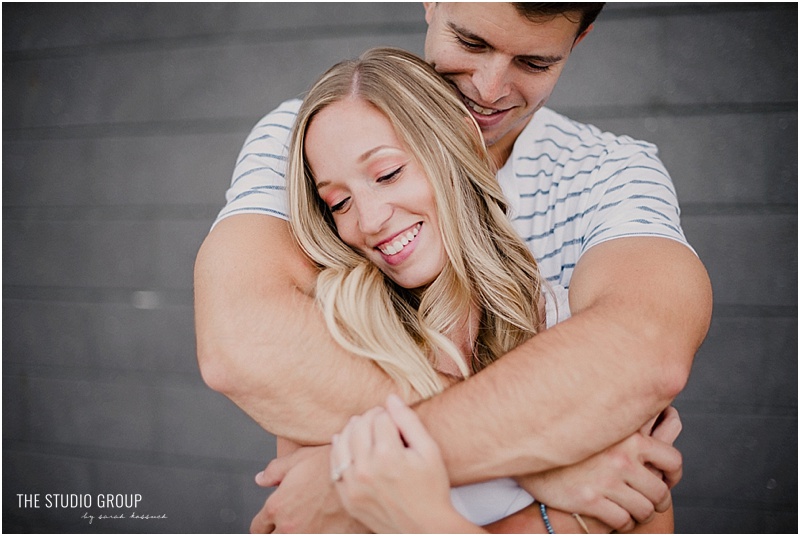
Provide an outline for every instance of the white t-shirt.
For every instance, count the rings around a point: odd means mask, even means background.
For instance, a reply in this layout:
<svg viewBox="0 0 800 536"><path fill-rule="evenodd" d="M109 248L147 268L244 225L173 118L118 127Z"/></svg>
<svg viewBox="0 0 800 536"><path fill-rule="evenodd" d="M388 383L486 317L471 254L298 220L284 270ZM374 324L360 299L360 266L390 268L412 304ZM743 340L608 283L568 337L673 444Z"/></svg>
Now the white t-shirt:
<svg viewBox="0 0 800 536"><path fill-rule="evenodd" d="M575 122L546 108L541 108L515 142L510 158L498 173L498 180L510 204L512 224L537 259L542 275L556 291L554 296L546 296L548 328L551 324L556 302L559 322L570 316L566 295L573 271L581 255L594 245L616 238L636 236L665 237L688 245L680 225L680 213L674 187L652 144L604 132L593 126ZM245 213L266 214L289 220L284 179L289 134L301 101L295 99L287 101L259 121L248 137L240 153L226 197L227 202L214 224L231 215ZM532 503L534 499L509 478L452 489L455 507L473 522L483 525L505 517Z"/></svg>
<svg viewBox="0 0 800 536"><path fill-rule="evenodd" d="M657 156L656 147L648 143L600 131L596 127L575 122L546 108L541 108L515 142L510 158L498 173L498 180L510 204L512 224L533 253L546 280L569 289L572 272L580 256L592 246L614 238L634 236L653 236L669 238L688 245L680 225L678 202L671 179ZM284 174L289 134L301 101L295 99L287 101L262 119L250 133L240 153L226 197L227 203L218 215L217 222L229 216L242 213L260 213L288 219Z"/></svg>
<svg viewBox="0 0 800 536"><path fill-rule="evenodd" d="M528 506L534 502L534 498L522 488L511 478L502 478L485 482L451 488L451 500L456 510L469 521L482 526L506 517ZM552 285L543 292L545 297L547 329L558 323L564 321L571 317L569 306L567 289L559 285Z"/></svg>

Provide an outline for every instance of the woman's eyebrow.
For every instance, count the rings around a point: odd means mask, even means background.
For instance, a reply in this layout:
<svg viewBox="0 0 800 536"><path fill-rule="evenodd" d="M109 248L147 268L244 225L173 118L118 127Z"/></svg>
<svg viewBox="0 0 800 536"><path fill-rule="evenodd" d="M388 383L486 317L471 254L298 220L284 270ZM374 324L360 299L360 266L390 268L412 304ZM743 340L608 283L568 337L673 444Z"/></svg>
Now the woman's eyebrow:
<svg viewBox="0 0 800 536"><path fill-rule="evenodd" d="M359 163L363 163L376 153L383 150L397 150L397 148L389 145L379 145L368 150L357 158ZM327 180L323 180L315 184L318 191L322 188L331 184L331 181Z"/></svg>
<svg viewBox="0 0 800 536"><path fill-rule="evenodd" d="M358 162L363 162L367 160L377 152L384 149L392 149L393 147L386 145L379 145L369 150L364 153L358 158Z"/></svg>

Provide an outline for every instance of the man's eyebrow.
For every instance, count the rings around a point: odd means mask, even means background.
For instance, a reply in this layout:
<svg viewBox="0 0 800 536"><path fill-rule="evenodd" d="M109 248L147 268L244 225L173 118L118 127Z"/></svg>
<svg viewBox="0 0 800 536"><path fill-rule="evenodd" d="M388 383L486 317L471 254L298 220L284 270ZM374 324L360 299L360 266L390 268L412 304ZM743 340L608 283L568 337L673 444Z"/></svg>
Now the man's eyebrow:
<svg viewBox="0 0 800 536"><path fill-rule="evenodd" d="M469 40L477 44L493 49L497 48L483 38L464 28L457 26L454 22L450 21L447 23L452 31ZM530 61L547 64L553 64L561 62L564 59L562 55L540 55L533 54L529 55L521 55L516 57L519 59L525 61Z"/></svg>
<svg viewBox="0 0 800 536"><path fill-rule="evenodd" d="M450 29L464 37L479 44L494 48L491 44L481 37L464 28L457 26L453 21L448 21L448 25Z"/></svg>

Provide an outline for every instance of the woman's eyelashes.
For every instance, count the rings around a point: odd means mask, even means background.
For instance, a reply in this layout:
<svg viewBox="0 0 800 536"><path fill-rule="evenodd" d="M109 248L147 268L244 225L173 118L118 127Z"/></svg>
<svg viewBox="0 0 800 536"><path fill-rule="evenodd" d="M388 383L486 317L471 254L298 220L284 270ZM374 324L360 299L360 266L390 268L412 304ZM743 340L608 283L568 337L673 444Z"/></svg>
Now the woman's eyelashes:
<svg viewBox="0 0 800 536"><path fill-rule="evenodd" d="M395 179L398 178L404 169L405 166L401 166L389 173L378 178L375 182L381 183L390 182Z"/></svg>
<svg viewBox="0 0 800 536"><path fill-rule="evenodd" d="M376 183L381 184L391 183L402 175L403 170L405 169L405 165L402 165L392 171L384 175L378 176L375 180ZM347 197L330 206L330 211L333 213L339 213L346 209L351 198Z"/></svg>
<svg viewBox="0 0 800 536"><path fill-rule="evenodd" d="M332 206L330 206L330 210L333 214L334 213L342 211L345 207L350 198L348 197Z"/></svg>

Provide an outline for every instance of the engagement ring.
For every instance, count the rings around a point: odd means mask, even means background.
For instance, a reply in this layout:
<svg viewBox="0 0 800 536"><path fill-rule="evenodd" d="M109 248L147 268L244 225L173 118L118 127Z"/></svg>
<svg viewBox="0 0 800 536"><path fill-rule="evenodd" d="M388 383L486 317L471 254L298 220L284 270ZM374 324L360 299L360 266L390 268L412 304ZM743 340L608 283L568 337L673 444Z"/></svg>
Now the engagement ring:
<svg viewBox="0 0 800 536"><path fill-rule="evenodd" d="M334 482L341 480L344 471L351 465L349 461L335 468L334 469L331 474L331 480Z"/></svg>

